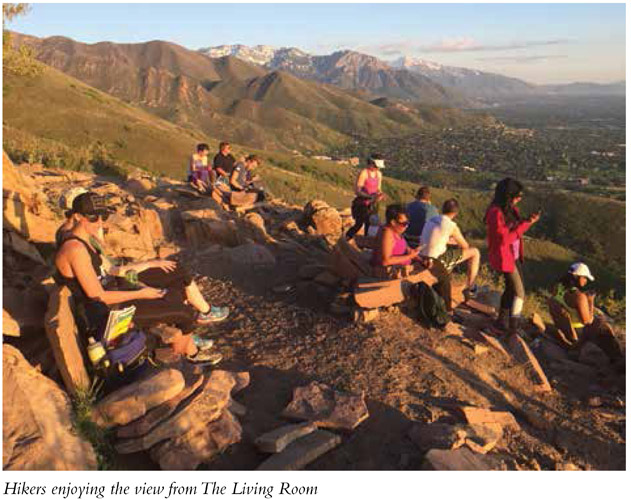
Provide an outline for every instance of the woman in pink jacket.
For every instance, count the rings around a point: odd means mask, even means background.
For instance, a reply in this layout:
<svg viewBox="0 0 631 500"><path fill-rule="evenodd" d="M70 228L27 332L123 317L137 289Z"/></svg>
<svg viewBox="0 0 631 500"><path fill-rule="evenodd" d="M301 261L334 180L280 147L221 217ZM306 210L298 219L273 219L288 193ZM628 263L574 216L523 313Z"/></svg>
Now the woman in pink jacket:
<svg viewBox="0 0 631 500"><path fill-rule="evenodd" d="M504 292L501 298L500 313L494 326L499 329L510 334L517 333L525 296L525 291L521 266L524 254L522 236L540 217L540 212L533 214L527 219L521 219L516 206L522 199L523 187L521 183L511 178L505 178L497 184L494 197L485 215L489 260L492 268L503 275L505 284Z"/></svg>

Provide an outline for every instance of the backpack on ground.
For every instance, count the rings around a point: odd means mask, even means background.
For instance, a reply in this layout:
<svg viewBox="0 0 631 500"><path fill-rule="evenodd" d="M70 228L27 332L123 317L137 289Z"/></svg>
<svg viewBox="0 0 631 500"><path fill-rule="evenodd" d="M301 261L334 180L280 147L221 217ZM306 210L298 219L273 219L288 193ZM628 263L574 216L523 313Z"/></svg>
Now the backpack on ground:
<svg viewBox="0 0 631 500"><path fill-rule="evenodd" d="M438 295L434 289L424 282L419 282L413 289L413 295L415 299L415 303L419 321L430 327L440 328L444 328L450 320L444 300Z"/></svg>

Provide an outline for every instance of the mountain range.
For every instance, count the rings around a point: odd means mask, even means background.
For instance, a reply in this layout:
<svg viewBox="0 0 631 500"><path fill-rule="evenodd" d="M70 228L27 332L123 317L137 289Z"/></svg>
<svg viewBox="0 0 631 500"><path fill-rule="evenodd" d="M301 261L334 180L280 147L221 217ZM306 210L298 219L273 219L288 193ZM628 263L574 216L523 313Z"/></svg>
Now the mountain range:
<svg viewBox="0 0 631 500"><path fill-rule="evenodd" d="M157 41L135 44L120 44L108 42L85 44L63 37L38 38L13 33L14 43L29 45L38 60L88 85L191 130L264 149L297 149L301 151L321 150L347 141L354 136L393 136L412 133L424 127L449 126L486 120L454 109L431 108L431 114L424 106L414 103L404 106L396 101L370 102L376 95L365 90L349 90L333 85L298 77L286 70L270 69L229 55L213 58L169 42ZM431 83L430 88L440 95L444 90L437 84Z"/></svg>
<svg viewBox="0 0 631 500"><path fill-rule="evenodd" d="M536 85L519 79L485 71L445 65L413 57L402 57L391 62L383 61L375 57L348 50L335 52L329 55L311 55L299 49L287 47L278 49L265 45L250 47L243 45L223 45L200 49L201 53L213 58L228 55L271 69L283 69L297 76L356 90L367 90L380 96L425 101L431 100L451 105L466 105L487 104L516 97L525 97L545 94L590 95L624 95L625 81L611 84L577 83L558 85Z"/></svg>

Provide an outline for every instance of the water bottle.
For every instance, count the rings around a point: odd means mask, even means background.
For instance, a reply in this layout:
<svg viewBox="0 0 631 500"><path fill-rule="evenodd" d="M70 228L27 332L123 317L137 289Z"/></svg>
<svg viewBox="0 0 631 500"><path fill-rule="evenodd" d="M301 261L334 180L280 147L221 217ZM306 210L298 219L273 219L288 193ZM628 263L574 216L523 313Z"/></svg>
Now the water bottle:
<svg viewBox="0 0 631 500"><path fill-rule="evenodd" d="M89 337L89 343L87 348L88 356L90 360L94 366L98 366L102 361L106 368L109 366L109 360L105 359L106 355L106 352L103 346L100 342L95 341L94 337Z"/></svg>

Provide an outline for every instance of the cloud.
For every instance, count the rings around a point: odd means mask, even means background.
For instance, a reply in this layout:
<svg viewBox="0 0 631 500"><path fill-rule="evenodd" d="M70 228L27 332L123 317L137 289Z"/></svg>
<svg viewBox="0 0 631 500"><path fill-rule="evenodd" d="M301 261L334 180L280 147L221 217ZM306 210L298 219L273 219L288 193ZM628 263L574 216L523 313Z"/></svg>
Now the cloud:
<svg viewBox="0 0 631 500"><path fill-rule="evenodd" d="M513 42L501 44L483 44L470 37L461 37L457 38L447 38L437 43L418 47L418 52L453 52L476 51L498 51L515 50L535 47L560 45L569 43L569 40L565 39L535 40L531 41Z"/></svg>
<svg viewBox="0 0 631 500"><path fill-rule="evenodd" d="M490 57L482 57L475 59L478 61L508 63L527 64L525 63L540 62L558 59L566 59L569 57L566 55L534 55L530 56L512 56Z"/></svg>

